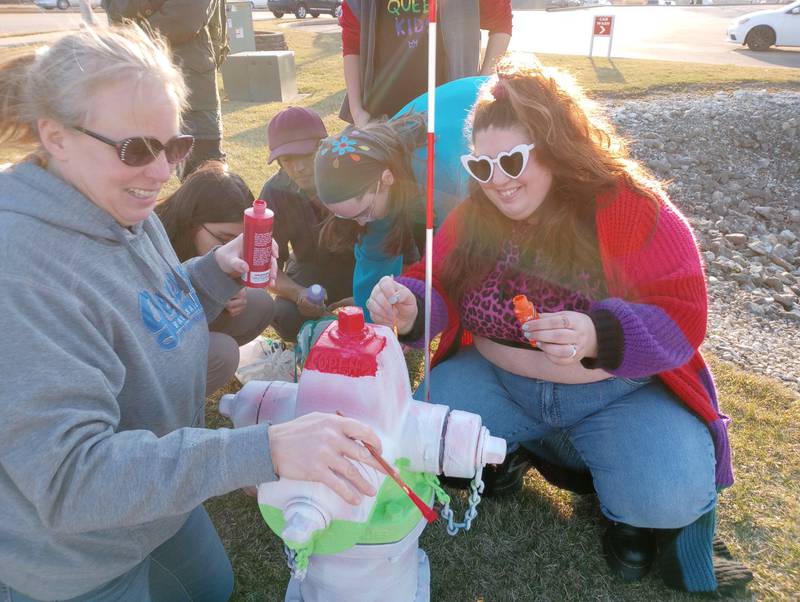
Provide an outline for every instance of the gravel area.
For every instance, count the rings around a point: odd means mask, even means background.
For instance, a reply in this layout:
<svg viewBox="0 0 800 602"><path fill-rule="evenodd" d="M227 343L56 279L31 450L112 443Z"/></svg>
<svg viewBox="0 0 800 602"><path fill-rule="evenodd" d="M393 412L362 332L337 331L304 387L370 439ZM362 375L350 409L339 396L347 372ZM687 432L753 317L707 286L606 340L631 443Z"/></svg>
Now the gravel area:
<svg viewBox="0 0 800 602"><path fill-rule="evenodd" d="M668 190L672 198L694 225L706 263L709 286L709 327L705 348L743 367L781 380L800 392L800 109L800 92L793 90L774 91L742 89L731 92L657 95L625 100L601 101L619 131L630 140L632 154L647 165L659 178L669 181Z"/></svg>

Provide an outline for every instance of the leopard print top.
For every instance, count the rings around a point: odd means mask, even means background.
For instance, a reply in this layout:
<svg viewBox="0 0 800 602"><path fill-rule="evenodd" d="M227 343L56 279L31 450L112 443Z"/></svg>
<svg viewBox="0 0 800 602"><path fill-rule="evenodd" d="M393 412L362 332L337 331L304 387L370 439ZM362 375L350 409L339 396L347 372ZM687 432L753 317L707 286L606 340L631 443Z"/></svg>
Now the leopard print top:
<svg viewBox="0 0 800 602"><path fill-rule="evenodd" d="M530 274L531 270L521 271L517 269L520 258L519 236L515 232L505 244L495 267L484 280L480 287L467 291L462 298L460 309L461 321L464 328L475 335L494 339L514 345L528 343L513 312L512 298L518 294L524 294L533 302L539 312L550 313L561 311L573 311L588 313L591 303L603 295L604 283L590 278L588 274L581 274L574 287L566 287Z"/></svg>

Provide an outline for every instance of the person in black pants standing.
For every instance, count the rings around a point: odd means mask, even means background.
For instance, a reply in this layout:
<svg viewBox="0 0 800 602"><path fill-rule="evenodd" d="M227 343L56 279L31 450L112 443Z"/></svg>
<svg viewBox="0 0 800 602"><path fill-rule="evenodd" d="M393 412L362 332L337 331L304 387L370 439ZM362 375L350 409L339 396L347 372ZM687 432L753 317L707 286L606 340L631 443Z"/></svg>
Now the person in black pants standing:
<svg viewBox="0 0 800 602"><path fill-rule="evenodd" d="M188 89L188 106L182 115L185 133L193 135L195 140L192 152L178 169L178 175L182 181L199 166L209 160L225 162L226 156L221 147L222 131L221 107L216 75L218 70L228 53L225 8L225 0L103 0L102 4L111 23L118 23L124 20L134 21L148 33L157 32L168 40L175 64L180 67Z"/></svg>

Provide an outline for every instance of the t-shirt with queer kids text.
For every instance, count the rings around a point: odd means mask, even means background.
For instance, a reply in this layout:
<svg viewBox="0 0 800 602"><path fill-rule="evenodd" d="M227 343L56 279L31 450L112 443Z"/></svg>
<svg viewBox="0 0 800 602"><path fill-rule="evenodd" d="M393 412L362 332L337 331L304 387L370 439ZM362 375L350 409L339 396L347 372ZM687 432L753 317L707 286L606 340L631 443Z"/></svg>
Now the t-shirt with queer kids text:
<svg viewBox="0 0 800 602"><path fill-rule="evenodd" d="M427 66L428 62L429 0L390 0L382 2L377 14L374 73L374 84L367 99L366 110L373 116L392 116L410 101L426 91L428 82ZM437 85L443 81L444 64L443 47L440 34L437 39Z"/></svg>

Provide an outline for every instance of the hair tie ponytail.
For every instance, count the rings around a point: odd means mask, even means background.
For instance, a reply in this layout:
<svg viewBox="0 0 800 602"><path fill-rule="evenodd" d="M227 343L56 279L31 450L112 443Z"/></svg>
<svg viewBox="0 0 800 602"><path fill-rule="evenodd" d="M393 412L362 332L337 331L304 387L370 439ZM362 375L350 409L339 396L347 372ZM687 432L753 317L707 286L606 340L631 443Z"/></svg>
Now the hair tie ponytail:
<svg viewBox="0 0 800 602"><path fill-rule="evenodd" d="M508 90L503 82L503 78L499 76L496 82L491 89L491 93L495 101L505 100L509 98Z"/></svg>

